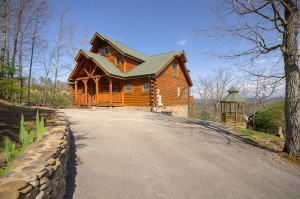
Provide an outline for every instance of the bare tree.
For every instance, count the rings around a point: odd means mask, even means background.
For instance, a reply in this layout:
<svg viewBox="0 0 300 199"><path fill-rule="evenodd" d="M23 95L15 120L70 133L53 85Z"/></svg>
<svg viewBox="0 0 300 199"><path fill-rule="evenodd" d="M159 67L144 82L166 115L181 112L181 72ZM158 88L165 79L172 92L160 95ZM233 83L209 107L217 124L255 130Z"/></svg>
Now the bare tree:
<svg viewBox="0 0 300 199"><path fill-rule="evenodd" d="M226 93L228 87L232 84L236 77L234 71L231 67L219 67L213 69L213 72L204 76L198 76L198 78L196 81L196 87L201 98L202 102L203 110L208 112L209 108L207 107L213 106L213 114L215 122L220 120L220 102L222 98Z"/></svg>
<svg viewBox="0 0 300 199"><path fill-rule="evenodd" d="M249 66L254 65L256 60L267 58L271 56L283 56L283 61L282 74L279 73L263 75L281 79L285 77L285 106L286 128L286 142L283 150L289 154L300 156L300 93L298 41L299 17L298 3L297 0L223 0L223 4L219 7L218 11L220 14L220 23L213 28L217 31L219 37L224 36L234 38L234 44L238 44L243 41L243 45L239 45L239 48L232 49L233 53L223 56L223 58L236 59L245 58L239 63ZM231 20L233 16L236 20ZM254 70L248 70L250 73ZM263 71L267 73L268 71Z"/></svg>
<svg viewBox="0 0 300 199"><path fill-rule="evenodd" d="M38 34L38 33L44 25L47 20L48 20L48 16L47 9L48 9L46 1L41 1L37 6L37 7L34 11L33 26L33 30L31 40L31 48L30 63L29 67L28 84L28 103L30 103L30 97L31 83L32 69L33 65L34 53L35 50L37 45L36 44L39 35Z"/></svg>
<svg viewBox="0 0 300 199"><path fill-rule="evenodd" d="M65 17L69 9L65 7L60 16L60 23L58 33L57 43L56 44L54 56L55 62L54 80L54 84L53 99L53 103L54 109L56 106L56 102L57 84L57 80L58 74L60 67L60 62L63 55L63 47L64 31L64 27Z"/></svg>
<svg viewBox="0 0 300 199"><path fill-rule="evenodd" d="M24 5L24 0L20 0L20 4L19 11L18 13L16 26L14 34L13 44L12 59L11 58L12 62L12 67L15 68L15 59L17 52L17 48L19 36L18 37L20 30L22 21L22 17L25 4ZM9 78L13 78L13 74L12 76Z"/></svg>
<svg viewBox="0 0 300 199"><path fill-rule="evenodd" d="M1 4L1 14L2 26L1 43L0 61L0 77L3 77L4 75L5 56L6 47L7 29L7 23L6 25L7 19L7 0L3 0Z"/></svg>
<svg viewBox="0 0 300 199"><path fill-rule="evenodd" d="M54 55L54 51L51 52L50 56L47 56L48 52L48 44L45 40L44 45L41 46L42 56L43 57L42 62L44 74L42 77L41 82L44 89L43 90L43 105L46 106L47 104L47 94L49 90L50 90L48 80L49 82L49 77L51 70L52 63Z"/></svg>
<svg viewBox="0 0 300 199"><path fill-rule="evenodd" d="M65 40L66 51L68 55L68 56L71 60L70 64L67 65L67 69L70 71L72 71L75 64L76 64L75 59L77 55L78 51L78 49L83 49L83 48L88 41L88 31L87 27L85 27L81 30L75 23L70 23L68 27L67 37L66 35Z"/></svg>

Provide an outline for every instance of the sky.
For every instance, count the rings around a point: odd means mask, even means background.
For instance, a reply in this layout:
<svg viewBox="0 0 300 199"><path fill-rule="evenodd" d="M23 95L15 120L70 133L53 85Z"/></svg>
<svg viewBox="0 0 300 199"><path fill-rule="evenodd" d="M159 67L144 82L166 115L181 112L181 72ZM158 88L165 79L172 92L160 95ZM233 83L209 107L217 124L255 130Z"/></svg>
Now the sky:
<svg viewBox="0 0 300 199"><path fill-rule="evenodd" d="M151 56L172 51L184 50L188 60L186 64L189 70L192 79L196 79L198 75L209 73L213 67L218 67L221 63L207 60L208 56L206 53L211 49L218 49L222 48L220 41L216 42L203 35L199 35L196 30L200 28L209 29L214 23L214 17L213 10L217 5L218 1L208 0L125 0L111 0L107 1L99 0L55 0L51 2L54 9L54 18L52 28L58 27L58 15L64 7L69 5L70 9L66 18L70 22L74 22L82 27L87 26L90 40L96 32L110 37L134 49ZM85 49L87 50L91 49L89 45Z"/></svg>

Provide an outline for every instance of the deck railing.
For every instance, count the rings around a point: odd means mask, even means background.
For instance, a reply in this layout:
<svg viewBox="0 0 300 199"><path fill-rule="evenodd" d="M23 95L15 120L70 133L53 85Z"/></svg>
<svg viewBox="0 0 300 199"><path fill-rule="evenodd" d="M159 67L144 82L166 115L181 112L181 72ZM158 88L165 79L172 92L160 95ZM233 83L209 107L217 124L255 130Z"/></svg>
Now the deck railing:
<svg viewBox="0 0 300 199"><path fill-rule="evenodd" d="M110 93L108 92L101 92L103 93L99 93L93 96L92 97L92 103L110 103ZM122 92L112 92L112 103L124 103L124 93ZM77 101L80 100L80 102L85 103L86 101L86 95L83 93L79 94L77 94Z"/></svg>

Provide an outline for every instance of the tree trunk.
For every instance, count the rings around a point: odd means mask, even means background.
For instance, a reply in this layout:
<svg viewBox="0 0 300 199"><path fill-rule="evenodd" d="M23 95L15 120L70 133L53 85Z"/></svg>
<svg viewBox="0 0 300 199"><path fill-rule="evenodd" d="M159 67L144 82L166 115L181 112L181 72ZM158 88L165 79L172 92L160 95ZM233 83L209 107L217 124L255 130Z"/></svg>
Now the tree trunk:
<svg viewBox="0 0 300 199"><path fill-rule="evenodd" d="M298 27L299 15L297 5L297 0L289 0L285 1L290 5L291 11L285 11L285 17L287 24L285 28L285 32L283 36L283 45L282 50L284 57L286 83L285 102L286 133L286 140L284 148L284 151L288 153L296 156L300 156L300 93L299 70L298 61L299 57L298 50L298 43L297 39L298 35Z"/></svg>
<svg viewBox="0 0 300 199"><path fill-rule="evenodd" d="M22 16L24 5L24 0L21 0L20 3L20 10L18 15L17 26L15 30L13 45L12 63L12 67L15 68L15 58L17 50L18 39L18 35L20 31L21 22L22 20ZM10 78L13 78L13 74L12 74Z"/></svg>
<svg viewBox="0 0 300 199"><path fill-rule="evenodd" d="M2 39L0 57L0 77L4 77L4 75L5 55L6 46L7 26L6 22L7 10L6 11L7 5L6 7L7 1L5 0L3 0L2 5L1 19L2 21L2 33L1 37Z"/></svg>
<svg viewBox="0 0 300 199"><path fill-rule="evenodd" d="M10 1L8 1L7 4L7 18L6 16L7 22L6 21L7 26L6 24L7 28L6 26L7 30L6 45L6 62L9 62L10 58L10 36L11 32L10 21L10 11L11 13L10 8L11 10L10 5Z"/></svg>
<svg viewBox="0 0 300 199"><path fill-rule="evenodd" d="M34 53L35 43L37 28L37 19L36 17L35 24L32 40L31 51L30 64L29 68L28 83L28 98L27 102L30 103L30 98L31 82L31 75L32 71L33 59Z"/></svg>
<svg viewBox="0 0 300 199"><path fill-rule="evenodd" d="M19 74L20 94L19 99L19 103L22 103L23 99L23 92L22 88L24 87L23 74L22 58L23 46L24 33L22 33L20 39L19 54L19 71L18 69Z"/></svg>

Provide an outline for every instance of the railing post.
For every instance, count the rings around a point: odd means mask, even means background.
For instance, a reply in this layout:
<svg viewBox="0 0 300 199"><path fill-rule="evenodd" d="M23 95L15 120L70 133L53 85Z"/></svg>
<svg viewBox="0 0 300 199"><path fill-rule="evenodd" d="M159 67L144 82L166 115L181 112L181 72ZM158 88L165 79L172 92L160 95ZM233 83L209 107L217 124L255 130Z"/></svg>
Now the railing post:
<svg viewBox="0 0 300 199"><path fill-rule="evenodd" d="M122 100L122 104L124 104L124 92L122 92L121 95Z"/></svg>

